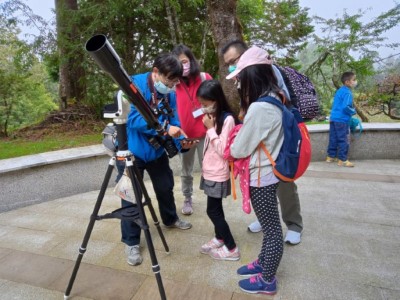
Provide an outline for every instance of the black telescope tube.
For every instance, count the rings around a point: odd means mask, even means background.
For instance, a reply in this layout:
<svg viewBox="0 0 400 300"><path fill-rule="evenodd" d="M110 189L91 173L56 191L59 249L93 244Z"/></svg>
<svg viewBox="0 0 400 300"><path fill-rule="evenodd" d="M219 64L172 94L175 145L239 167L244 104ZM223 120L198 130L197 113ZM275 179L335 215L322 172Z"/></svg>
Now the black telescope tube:
<svg viewBox="0 0 400 300"><path fill-rule="evenodd" d="M164 133L164 129L156 117L153 111L139 90L134 84L122 65L121 60L105 36L100 34L92 37L86 42L85 48L100 67L104 71L110 75L114 81L118 84L121 89L143 117L147 123L149 127L155 129L160 134Z"/></svg>

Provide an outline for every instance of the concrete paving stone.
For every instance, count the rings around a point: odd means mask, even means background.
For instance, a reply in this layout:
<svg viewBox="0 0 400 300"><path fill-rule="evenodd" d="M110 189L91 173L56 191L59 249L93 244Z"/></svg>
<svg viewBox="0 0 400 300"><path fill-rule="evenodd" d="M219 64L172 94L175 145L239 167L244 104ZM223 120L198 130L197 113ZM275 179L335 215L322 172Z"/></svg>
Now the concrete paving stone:
<svg viewBox="0 0 400 300"><path fill-rule="evenodd" d="M400 268L400 263L386 262L384 258L378 258L374 259L366 258L358 258L350 253L339 254L322 252L318 253L301 252L291 251L286 251L278 271L285 278L293 276L303 276L304 269L308 275L318 277L318 276L325 277L337 276L354 284L365 285L390 289L396 289L400 279L398 271Z"/></svg>
<svg viewBox="0 0 400 300"><path fill-rule="evenodd" d="M361 240L367 240L371 239L379 241L383 244L387 242L391 243L394 241L399 241L399 234L398 227L371 223L363 223L348 219L340 219L327 217L319 217L318 214L303 214L305 229L303 233L303 239L309 235L313 235L321 239L322 242L328 240L331 235L346 235L353 238L356 245ZM311 227L313 231L310 231Z"/></svg>
<svg viewBox="0 0 400 300"><path fill-rule="evenodd" d="M184 300L188 299L193 300L212 300L216 299L221 300L230 300L232 296L232 292L227 292L216 289L214 289L204 285L173 281L171 280L163 280L163 284L165 292L167 299L176 300ZM151 299L160 299L160 291L157 284L156 279L151 278L147 278L143 285L139 290L132 300Z"/></svg>
<svg viewBox="0 0 400 300"><path fill-rule="evenodd" d="M48 288L51 283L73 265L71 261L52 258L42 255L38 255L23 251L14 251L1 259L0 278L10 280L15 282L24 283L44 288Z"/></svg>
<svg viewBox="0 0 400 300"><path fill-rule="evenodd" d="M0 260L4 257L11 253L12 251L12 249L0 248Z"/></svg>
<svg viewBox="0 0 400 300"><path fill-rule="evenodd" d="M356 166L353 168L345 168L337 166L335 163L317 162L312 162L307 170L318 171L332 171L340 173L358 173L362 172L364 174L390 175L400 176L400 172L397 168L393 168L394 165L398 164L400 160L392 159L386 159L384 160L363 160L351 161L356 163Z"/></svg>
<svg viewBox="0 0 400 300"><path fill-rule="evenodd" d="M76 277L69 295L74 300L75 296L79 296L97 300L130 300L142 284L146 277L139 274L106 268L90 264L82 263ZM70 280L72 272L72 268L65 272L54 281L51 286L52 289L65 292Z"/></svg>
<svg viewBox="0 0 400 300"><path fill-rule="evenodd" d="M103 260L116 246L116 244L108 242L90 239L86 248L86 252L83 259L84 263L89 263L96 264ZM78 251L82 244L83 236L82 239L72 238L66 239L61 242L55 247L49 251L48 250L48 255L55 257L67 259L71 260L75 260L78 255Z"/></svg>
<svg viewBox="0 0 400 300"><path fill-rule="evenodd" d="M55 211L57 211L58 207L63 204L63 201L60 201L59 199L55 199L57 200L49 201L33 205L26 206L18 209L18 211L24 212L28 212L32 213L33 212L41 214L42 213L51 213Z"/></svg>
<svg viewBox="0 0 400 300"><path fill-rule="evenodd" d="M330 188L328 181L321 179L309 181L306 183L310 188L301 190L299 192L302 205L302 210L310 214L317 214L322 217L328 216L332 218L347 219L356 219L356 222L363 223L373 223L400 226L400 222L397 211L389 210L384 210L384 206L381 201L389 201L393 202L393 196L391 196L392 200L386 198L385 200L378 199L376 190L383 191L387 188L393 188L393 184L381 183L375 183L375 186L369 184L364 182L357 183L357 193L350 196L348 191L344 189L337 189L334 193L326 194L327 188ZM340 181L336 180L329 180L329 182L335 186L340 186ZM316 198L315 195L321 195L321 198ZM313 202L307 202L308 197ZM400 204L397 202L396 206L400 208ZM313 191L309 189L312 187Z"/></svg>
<svg viewBox="0 0 400 300"><path fill-rule="evenodd" d="M400 299L400 290L398 289L394 290L386 289L382 289L382 291L383 299L388 300L396 300Z"/></svg>
<svg viewBox="0 0 400 300"><path fill-rule="evenodd" d="M0 300L22 300L20 299L29 300L36 300L40 299L51 300L56 300L63 299L63 293L57 291L45 289L21 283L14 282L0 279ZM74 300L91 300L90 298L78 297L74 297Z"/></svg>
<svg viewBox="0 0 400 300"><path fill-rule="evenodd" d="M5 225L33 230L41 231L54 232L59 231L59 228L63 226L62 219L58 216L54 216L53 214L47 215L34 212L26 211L26 210L18 213L0 214L0 224Z"/></svg>
<svg viewBox="0 0 400 300"><path fill-rule="evenodd" d="M367 258L385 257L385 261L390 261L397 262L399 253L397 249L400 249L400 240L393 240L381 241L377 240L372 236L360 236L357 231L354 235L350 231L338 233L337 231L329 233L329 238L325 239L320 238L323 233L320 234L305 232L302 238L302 243L294 248L289 246L287 248L288 251L304 251L310 253L320 253L318 252L336 254L348 253L356 258L360 257ZM351 226L348 230L352 230ZM303 246L307 244L307 248Z"/></svg>
<svg viewBox="0 0 400 300"><path fill-rule="evenodd" d="M14 228L10 226L6 225L0 225L0 237L5 236L3 235L9 234L12 230L13 232Z"/></svg>
<svg viewBox="0 0 400 300"><path fill-rule="evenodd" d="M399 253L400 239L399 222L400 202L398 196L400 191L398 183L385 182L400 175L398 169L399 160L388 161L357 162L356 168L342 168L324 163L312 163L310 169L315 172L313 176L304 176L297 182L302 209L304 228L301 245L295 246L284 245L284 253L278 270L279 290L276 296L252 295L241 292L237 285L236 268L257 258L263 233L249 233L246 228L255 218L254 213L247 215L241 209L241 198L235 201L229 196L223 203L226 217L241 252L241 260L237 262L216 261L199 252L199 247L213 236L213 226L206 214L206 197L203 192L198 190L199 174L195 174L194 215L184 217L180 212L184 199L181 193L179 176L175 176L175 198L179 217L192 223L194 228L187 230L167 229L161 226L171 252L166 254L147 207L146 213L154 246L169 300L182 299L224 299L226 292L233 300L264 299L379 299L400 299L398 285L400 272ZM46 255L50 259L57 259L69 261L72 267L56 279L64 278L59 287L51 289L63 292L70 275L99 192L99 190L30 206L0 214L0 260L5 259L14 251L22 250L34 254ZM127 264L124 252L124 244L120 242L120 229L119 220L96 220L82 265L99 268L87 274L106 273L110 270L134 276L143 276L140 286L127 299L160 299L146 242L142 232L141 247L144 260L140 266L132 267ZM107 213L119 208L120 200L113 193L112 188L107 188L100 212ZM97 275L87 275L86 285L76 295L96 299L93 293L93 281ZM158 217L158 204L148 180L146 186ZM191 289L196 296L199 290L199 298L191 298L186 295ZM102 285L111 283L104 277ZM4 281L0 281L0 298ZM287 228L282 222L284 235ZM206 290L215 290L210 294ZM239 185L237 191L240 197Z"/></svg>
<svg viewBox="0 0 400 300"><path fill-rule="evenodd" d="M273 300L271 299L277 300L284 299L280 297L279 294L274 295L256 294L240 293L235 293L237 292L233 293L232 300L251 300L256 299Z"/></svg>
<svg viewBox="0 0 400 300"><path fill-rule="evenodd" d="M45 253L49 251L55 247L59 242L56 235L52 233L48 233L43 231L37 231L23 228L19 228L13 227L7 234L2 236L0 240L0 247L18 250L23 251L28 251L34 253Z"/></svg>
<svg viewBox="0 0 400 300"><path fill-rule="evenodd" d="M345 276L339 276L335 277L331 276L317 276L307 273L309 272L305 268L302 275L278 277L278 291L279 299L302 300L318 300L322 299L327 300L346 300L344 299L359 300L371 299L378 300L383 300L380 288L372 286L360 284L356 284L347 280Z"/></svg>
<svg viewBox="0 0 400 300"><path fill-rule="evenodd" d="M329 267L337 274L341 271L346 274L346 278L349 278L352 282L390 289L398 289L398 284L400 281L400 275L398 271L400 268L400 263L387 262L384 258L368 259L363 258L355 259L349 259L347 255L344 254L336 257L327 257L327 262L334 264ZM333 263L339 261L338 260L343 262L343 267L340 264Z"/></svg>

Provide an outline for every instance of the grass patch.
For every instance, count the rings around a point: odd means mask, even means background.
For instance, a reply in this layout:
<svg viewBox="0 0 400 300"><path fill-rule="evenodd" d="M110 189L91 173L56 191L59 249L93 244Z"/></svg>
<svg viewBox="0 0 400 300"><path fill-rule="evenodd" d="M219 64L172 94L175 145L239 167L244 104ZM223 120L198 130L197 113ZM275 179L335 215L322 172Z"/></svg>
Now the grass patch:
<svg viewBox="0 0 400 300"><path fill-rule="evenodd" d="M93 133L91 134L77 135L75 136L67 135L47 136L34 141L19 138L15 139L10 139L0 140L0 159L12 158L17 157L23 156L64 149L84 146L100 144L102 140L101 133Z"/></svg>

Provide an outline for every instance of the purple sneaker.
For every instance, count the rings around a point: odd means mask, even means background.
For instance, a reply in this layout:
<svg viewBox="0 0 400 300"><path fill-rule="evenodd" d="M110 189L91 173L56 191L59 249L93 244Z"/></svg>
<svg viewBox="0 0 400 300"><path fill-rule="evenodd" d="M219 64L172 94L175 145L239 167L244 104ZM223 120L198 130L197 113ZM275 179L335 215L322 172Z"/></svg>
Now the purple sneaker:
<svg viewBox="0 0 400 300"><path fill-rule="evenodd" d="M277 280L275 276L271 282L267 282L263 279L261 274L257 275L247 279L240 280L238 284L239 284L240 289L247 293L256 294L260 293L261 294L273 295L276 294L277 290Z"/></svg>
<svg viewBox="0 0 400 300"><path fill-rule="evenodd" d="M241 276L251 276L256 275L260 273L262 273L263 269L262 268L258 263L258 259L249 264L241 267L237 270L237 274Z"/></svg>

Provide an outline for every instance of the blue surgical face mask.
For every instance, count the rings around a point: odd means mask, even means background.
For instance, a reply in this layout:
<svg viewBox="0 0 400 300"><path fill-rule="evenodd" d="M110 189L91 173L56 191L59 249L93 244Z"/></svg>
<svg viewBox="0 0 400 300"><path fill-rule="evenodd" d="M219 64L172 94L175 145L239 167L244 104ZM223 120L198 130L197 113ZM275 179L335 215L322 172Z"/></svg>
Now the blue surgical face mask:
<svg viewBox="0 0 400 300"><path fill-rule="evenodd" d="M230 65L228 69L228 72L231 73L236 70L237 66L236 68L236 65Z"/></svg>
<svg viewBox="0 0 400 300"><path fill-rule="evenodd" d="M170 88L168 87L160 81L158 81L154 83L154 86L157 91L162 94L167 94L172 92L176 89L174 88Z"/></svg>

